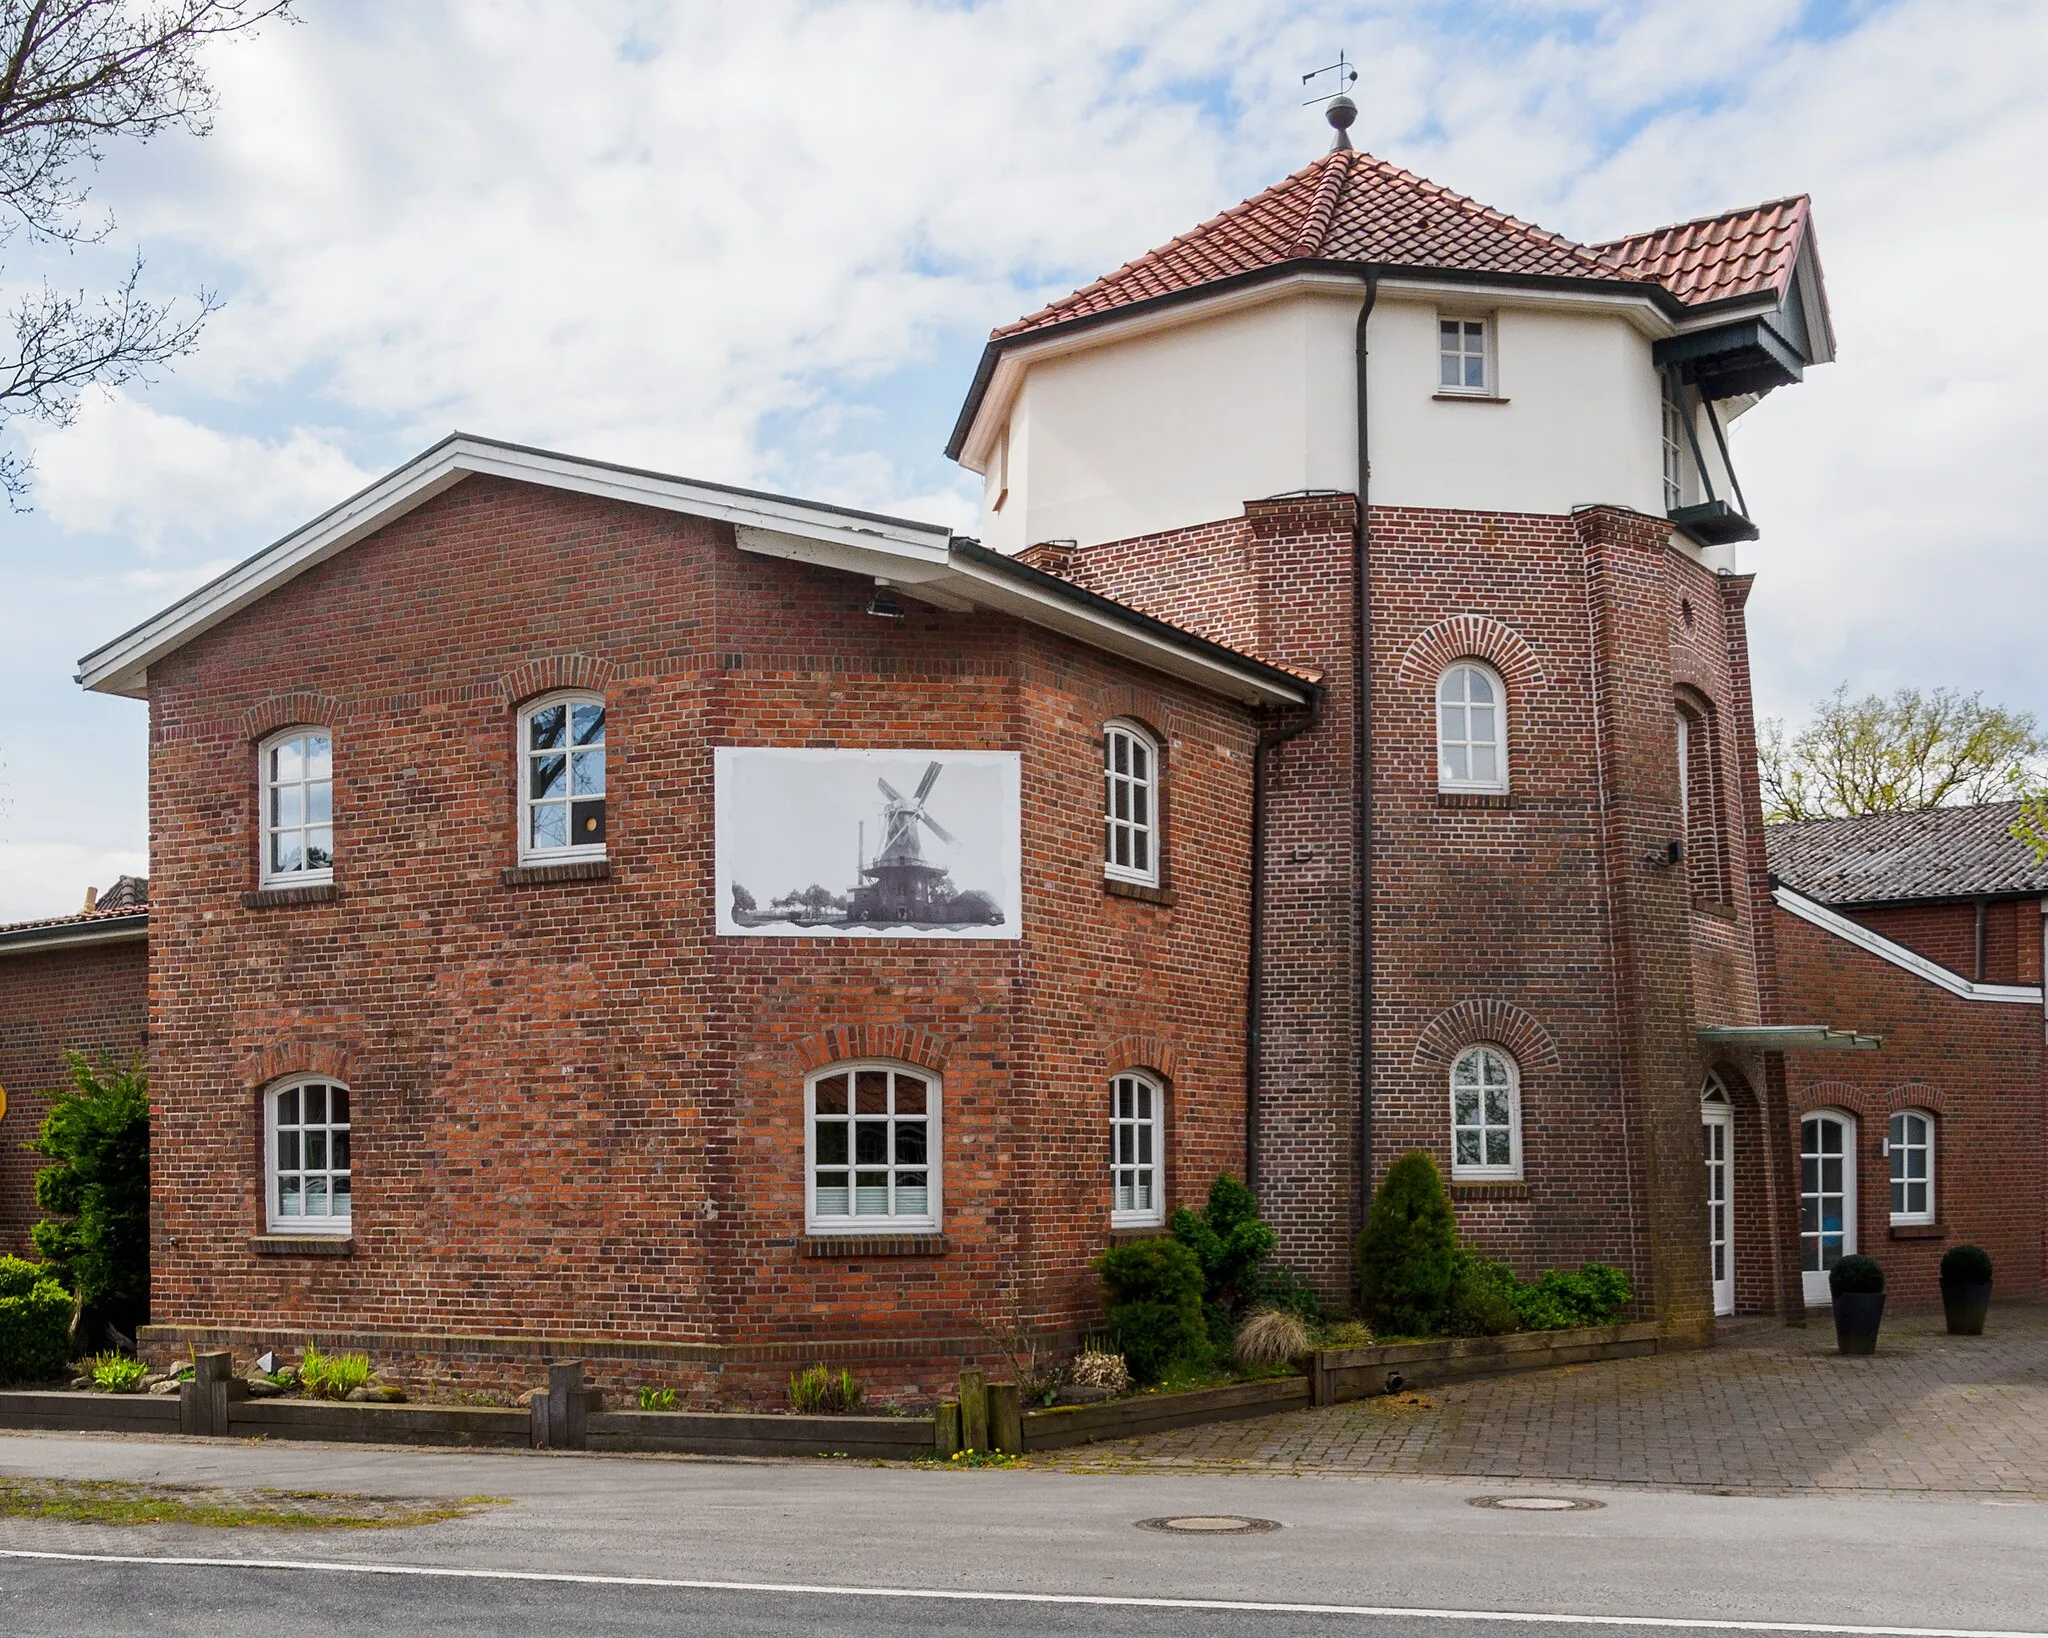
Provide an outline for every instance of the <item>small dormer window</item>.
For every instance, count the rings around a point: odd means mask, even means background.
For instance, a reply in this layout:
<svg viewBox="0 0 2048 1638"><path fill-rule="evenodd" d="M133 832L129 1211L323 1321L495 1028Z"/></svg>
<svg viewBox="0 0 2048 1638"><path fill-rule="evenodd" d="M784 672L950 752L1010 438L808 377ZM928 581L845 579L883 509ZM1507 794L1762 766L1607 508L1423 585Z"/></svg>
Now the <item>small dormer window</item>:
<svg viewBox="0 0 2048 1638"><path fill-rule="evenodd" d="M1492 392L1489 366L1488 321L1484 319L1444 317L1439 319L1439 392L1487 396Z"/></svg>

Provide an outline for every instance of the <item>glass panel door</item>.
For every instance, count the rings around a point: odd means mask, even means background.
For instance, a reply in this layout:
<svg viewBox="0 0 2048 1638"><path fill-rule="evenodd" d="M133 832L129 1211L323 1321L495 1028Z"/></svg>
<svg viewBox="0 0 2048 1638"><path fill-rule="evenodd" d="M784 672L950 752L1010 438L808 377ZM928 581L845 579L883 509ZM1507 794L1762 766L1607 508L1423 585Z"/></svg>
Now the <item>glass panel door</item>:
<svg viewBox="0 0 2048 1638"><path fill-rule="evenodd" d="M1730 1196L1732 1177L1731 1148L1732 1128L1731 1111L1725 1103L1709 1102L1702 1105L1702 1131L1706 1173L1710 1270L1715 1315L1733 1314L1733 1255Z"/></svg>
<svg viewBox="0 0 2048 1638"><path fill-rule="evenodd" d="M1851 1116L1836 1112L1816 1112L1803 1118L1801 1156L1801 1237L1804 1298L1809 1306L1831 1306L1828 1273L1842 1257L1856 1253L1856 1120Z"/></svg>

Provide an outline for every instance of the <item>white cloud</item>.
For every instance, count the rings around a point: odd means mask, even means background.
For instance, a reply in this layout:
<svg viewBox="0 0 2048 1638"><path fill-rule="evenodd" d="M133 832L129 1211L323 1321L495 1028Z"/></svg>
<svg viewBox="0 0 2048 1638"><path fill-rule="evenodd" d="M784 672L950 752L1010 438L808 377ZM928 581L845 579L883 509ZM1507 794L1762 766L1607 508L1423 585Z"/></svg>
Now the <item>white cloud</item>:
<svg viewBox="0 0 2048 1638"><path fill-rule="evenodd" d="M82 909L87 886L103 891L124 874L148 876L148 861L146 851L100 848L68 843L47 842L0 844L0 924L66 915Z"/></svg>
<svg viewBox="0 0 2048 1638"><path fill-rule="evenodd" d="M167 534L186 532L204 537L281 531L341 500L367 482L369 476L323 435L299 426L275 441L228 433L164 412L119 391L86 398L73 425L41 434L33 442L37 504L69 531L121 532L147 551L158 549ZM167 583L205 578L180 570L166 570ZM144 583L127 577L124 583L146 590Z"/></svg>

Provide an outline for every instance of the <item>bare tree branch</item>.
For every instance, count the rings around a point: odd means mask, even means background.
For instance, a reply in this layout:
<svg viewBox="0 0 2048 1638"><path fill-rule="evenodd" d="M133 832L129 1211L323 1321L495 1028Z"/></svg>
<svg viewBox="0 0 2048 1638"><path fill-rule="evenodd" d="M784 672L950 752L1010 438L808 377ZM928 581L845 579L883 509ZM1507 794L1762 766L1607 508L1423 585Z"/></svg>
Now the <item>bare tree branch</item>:
<svg viewBox="0 0 2048 1638"><path fill-rule="evenodd" d="M171 128L205 135L216 101L199 58L205 42L289 13L292 0L0 0L0 252L22 235L33 244L78 245L104 239L113 222L84 218L90 177L110 136L144 141ZM118 288L98 298L43 283L13 308L11 351L0 355L0 431L16 416L60 426L71 423L85 387L118 385L191 350L218 298L203 290L190 303L155 302L141 294L139 256ZM0 489L18 509L28 493L28 463L18 454L0 451Z"/></svg>

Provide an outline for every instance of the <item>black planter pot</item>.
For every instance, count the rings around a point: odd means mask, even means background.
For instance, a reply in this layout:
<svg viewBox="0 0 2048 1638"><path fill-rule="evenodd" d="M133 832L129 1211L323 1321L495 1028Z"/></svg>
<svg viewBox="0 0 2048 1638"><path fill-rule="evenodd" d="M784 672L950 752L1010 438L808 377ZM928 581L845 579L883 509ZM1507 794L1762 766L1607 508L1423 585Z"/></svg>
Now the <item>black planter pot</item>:
<svg viewBox="0 0 2048 1638"><path fill-rule="evenodd" d="M1844 1355L1874 1355L1886 1295L1881 1292L1858 1293L1837 1293L1833 1295L1832 1306L1838 1342L1838 1351Z"/></svg>
<svg viewBox="0 0 2048 1638"><path fill-rule="evenodd" d="M1991 1281L1967 1282L1942 1280L1941 1290L1949 1335L1982 1335L1992 1289Z"/></svg>

